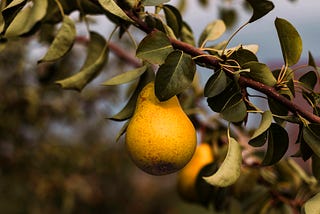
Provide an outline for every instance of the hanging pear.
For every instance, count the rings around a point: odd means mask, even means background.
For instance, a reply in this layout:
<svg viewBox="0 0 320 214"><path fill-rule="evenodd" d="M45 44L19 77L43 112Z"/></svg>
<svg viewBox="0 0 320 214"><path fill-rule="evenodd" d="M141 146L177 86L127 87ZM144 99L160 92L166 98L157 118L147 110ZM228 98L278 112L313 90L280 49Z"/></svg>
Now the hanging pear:
<svg viewBox="0 0 320 214"><path fill-rule="evenodd" d="M176 96L173 97L166 101L160 102L157 98L154 91L154 81L145 86L139 95L136 107L134 114L129 123L126 133L126 148L133 161L139 168L148 173L154 175L166 175L177 171L185 166L191 159L194 153L197 144L196 133L194 126L182 109Z"/></svg>
<svg viewBox="0 0 320 214"><path fill-rule="evenodd" d="M211 146L207 143L202 143L197 146L197 147L195 152L191 160L179 173L177 179L177 188L179 193L181 197L187 201L192 202L199 202L201 198L197 190L196 185L197 180L200 172L202 168L211 163L213 163L214 159L214 154L213 154Z"/></svg>

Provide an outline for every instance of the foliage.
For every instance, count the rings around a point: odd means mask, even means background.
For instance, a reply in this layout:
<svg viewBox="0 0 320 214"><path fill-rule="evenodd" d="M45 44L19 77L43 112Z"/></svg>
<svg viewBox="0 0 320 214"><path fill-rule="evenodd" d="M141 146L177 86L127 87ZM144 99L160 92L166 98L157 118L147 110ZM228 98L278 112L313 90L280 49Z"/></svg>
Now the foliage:
<svg viewBox="0 0 320 214"><path fill-rule="evenodd" d="M296 141L300 148L295 155L300 157L305 161L312 159L313 176L320 180L319 166L320 162L320 94L316 90L316 86L319 81L319 70L310 52L307 66L310 70L298 79L292 74L299 69L294 68L300 59L302 50L302 40L296 29L289 21L282 18L276 18L274 22L283 55L283 67L272 70L264 63L259 61L252 46L241 45L229 48L229 44L235 34L247 25L264 17L274 8L273 2L266 0L246 0L247 4L252 7L252 16L226 41L212 45L207 45L217 41L227 29L226 22L219 20L214 20L207 25L196 43L191 27L184 21L180 10L168 1L154 0L150 1L76 0L8 0L0 2L0 19L1 47L16 39L26 39L33 35L39 35L51 44L47 52L39 61L40 65L44 63L57 63L66 58L78 40L75 23L70 14L75 11L79 11L81 19L87 25L88 35L86 39L87 55L79 71L56 81L62 88L82 91L103 70L112 50L120 56L133 62L135 68L105 81L103 85L118 85L130 82L133 89L128 102L120 112L110 118L119 121L126 121L132 117L138 95L142 88L151 80L155 80L155 93L159 100L164 101L176 95L183 97L191 94L191 102L184 101L186 111L194 110L197 104L194 100L206 98L208 107L214 112L219 113L220 119L232 124L235 130L244 128L250 114L261 114L261 122L248 141L249 145L259 148L267 144L266 150L262 155L251 147L242 148L244 153L247 149L250 157L259 157L254 164L245 165L247 157L243 157L243 165L239 165L239 147L237 136L227 136L229 147L225 160L215 174L210 173L213 178L210 183L216 186L220 193L231 190L227 186L241 182L241 176L238 172L242 169L242 176L248 176L256 186L250 190L236 189L242 194L253 194L251 204L248 197L246 202L248 206L243 208L255 213L257 210L267 212L274 209L281 210L298 210L302 208L306 213L317 208L318 195L314 196L317 190L314 179L302 173L300 168L289 161L282 160L289 147L289 136L285 128L286 123L299 124L299 135ZM117 31L121 41L127 34L135 45L135 38L129 33L133 28L145 33L145 37L139 41L135 48L136 56L140 61L132 61L132 57L114 48L111 41ZM116 27L107 38L91 30L88 15L100 15L105 15ZM201 86L195 82L197 65L212 70L212 75L205 83L203 97ZM251 101L254 95L248 93L248 87L260 91L268 102L268 108L262 111ZM287 196L281 185L294 182L288 175L298 171L300 176L294 190ZM310 190L314 195L303 196L297 205L291 203L303 185L303 190ZM190 116L199 130L206 126L199 118L200 112L196 112ZM295 100L297 92L301 92L309 108L296 105ZM241 202L241 197L227 202L236 208ZM225 182L220 182L225 173L236 179ZM125 131L127 122L119 133L119 138ZM262 178L266 183L260 184L257 178ZM256 195L268 192L267 197ZM254 204L265 205L254 209ZM52 29L52 34L46 35L48 29ZM303 207L304 201L311 198ZM205 5L208 1L199 1ZM275 168L263 168L271 165ZM53 30L59 26L58 32ZM214 198L216 204L219 198ZM149 11L150 6L155 10ZM257 203L260 199L264 203ZM259 166L257 171L255 164Z"/></svg>

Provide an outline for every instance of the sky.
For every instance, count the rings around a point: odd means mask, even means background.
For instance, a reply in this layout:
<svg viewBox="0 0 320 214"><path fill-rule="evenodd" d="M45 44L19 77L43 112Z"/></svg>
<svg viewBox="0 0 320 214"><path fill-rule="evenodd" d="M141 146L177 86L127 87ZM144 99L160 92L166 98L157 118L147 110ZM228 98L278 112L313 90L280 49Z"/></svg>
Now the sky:
<svg viewBox="0 0 320 214"><path fill-rule="evenodd" d="M291 2L288 0L273 0L275 7L271 12L261 19L247 26L236 35L232 41L231 46L235 46L239 44L259 44L260 48L259 49L258 56L261 61L269 61L282 59L282 55L275 27L274 26L274 21L277 17L285 19L295 26L302 38L304 47L302 57L302 59L307 57L308 51L311 51L315 58L320 58L320 0L296 0L296 2ZM214 21L217 17L217 7L220 1L214 0L210 2L210 7L206 9L200 7L197 1L188 1L189 5L186 12L183 16L186 21L190 24L196 36L198 36L204 28L210 21ZM239 14L239 26L247 21L251 16L251 14L244 12ZM236 7L241 9L241 4L242 0L233 0ZM232 33L232 31L228 31L223 39L228 38ZM172 3L176 3L178 1L171 1Z"/></svg>

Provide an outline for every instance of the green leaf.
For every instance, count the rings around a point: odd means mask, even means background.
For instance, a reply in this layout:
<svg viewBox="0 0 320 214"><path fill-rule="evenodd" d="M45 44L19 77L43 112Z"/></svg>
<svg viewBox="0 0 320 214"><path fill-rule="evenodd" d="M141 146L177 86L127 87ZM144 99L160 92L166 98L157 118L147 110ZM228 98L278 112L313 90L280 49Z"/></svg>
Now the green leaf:
<svg viewBox="0 0 320 214"><path fill-rule="evenodd" d="M182 17L179 11L174 7L170 5L164 5L163 8L168 26L172 29L176 37L180 37L182 26L183 20L182 22Z"/></svg>
<svg viewBox="0 0 320 214"><path fill-rule="evenodd" d="M310 51L308 53L308 65L311 66L316 70L318 69L313 56L312 55Z"/></svg>
<svg viewBox="0 0 320 214"><path fill-rule="evenodd" d="M238 94L237 97L241 97L241 94L240 89L239 89L234 81L232 81L225 89L224 91L217 95L213 97L209 97L207 100L209 106L213 111L217 112L221 112L222 110L227 104L230 100L231 97L235 96L235 94Z"/></svg>
<svg viewBox="0 0 320 214"><path fill-rule="evenodd" d="M3 7L3 11L9 9L20 5L26 2L28 0L15 0L11 1L4 9Z"/></svg>
<svg viewBox="0 0 320 214"><path fill-rule="evenodd" d="M164 64L160 66L156 74L155 83L155 93L157 97L160 101L164 101L169 99L174 96L180 93L191 85L195 74L196 68L195 64L191 56L182 52L177 50L169 54Z"/></svg>
<svg viewBox="0 0 320 214"><path fill-rule="evenodd" d="M128 125L130 121L129 119L128 122L127 120L121 128L116 136L115 140L117 141L115 142L118 142L121 136L126 132Z"/></svg>
<svg viewBox="0 0 320 214"><path fill-rule="evenodd" d="M5 35L5 37L14 37L22 35L27 33L32 30L32 29L46 14L46 9L48 4L47 0L33 0L33 4L27 4L15 17L10 24L6 30Z"/></svg>
<svg viewBox="0 0 320 214"><path fill-rule="evenodd" d="M262 113L262 115L260 123L258 128L256 129L251 137L251 140L259 136L269 129L270 125L271 127L272 119L272 115L271 111L266 111ZM249 143L250 145L250 140Z"/></svg>
<svg viewBox="0 0 320 214"><path fill-rule="evenodd" d="M114 0L98 0L100 4L105 10L114 15L124 20L129 22L133 22L133 20L129 17L126 14L116 3Z"/></svg>
<svg viewBox="0 0 320 214"><path fill-rule="evenodd" d="M284 105L280 103L276 100L272 98L268 97L268 104L271 111L275 116L274 115L274 119L277 123L281 124L285 121L284 120L280 118L282 117L284 117L288 115L288 110ZM277 117L278 115L281 116L279 119L279 117Z"/></svg>
<svg viewBox="0 0 320 214"><path fill-rule="evenodd" d="M269 86L274 86L277 82L277 80L276 80L268 66L265 64L254 61L253 61L243 64L242 68L245 69L250 69L250 72L242 74L249 77L252 79L262 83Z"/></svg>
<svg viewBox="0 0 320 214"><path fill-rule="evenodd" d="M224 187L230 186L236 182L240 176L241 172L242 156L241 147L239 143L233 138L229 139L228 151L224 161L223 162L217 172L212 175L207 177L203 177L204 180L213 186Z"/></svg>
<svg viewBox="0 0 320 214"><path fill-rule="evenodd" d="M304 87L306 87L308 89L313 90L316 84L317 84L317 79L318 81L316 73L313 71L309 71L299 78L299 80L302 84L303 82Z"/></svg>
<svg viewBox="0 0 320 214"><path fill-rule="evenodd" d="M127 83L132 81L136 79L142 75L147 69L148 68L145 64L144 66L126 72L118 75L104 82L103 85L117 85Z"/></svg>
<svg viewBox="0 0 320 214"><path fill-rule="evenodd" d="M227 59L232 59L236 61L241 67L246 63L251 62L258 62L257 56L251 51L242 46L240 49L232 50L230 51L233 51L229 58Z"/></svg>
<svg viewBox="0 0 320 214"><path fill-rule="evenodd" d="M238 14L236 9L235 8L231 8L221 7L219 10L219 17L223 20L226 25L227 28L230 29L237 23L238 18Z"/></svg>
<svg viewBox="0 0 320 214"><path fill-rule="evenodd" d="M312 124L305 125L303 128L303 138L308 145L319 158L320 156L320 124L316 124L310 123Z"/></svg>
<svg viewBox="0 0 320 214"><path fill-rule="evenodd" d="M64 16L63 20L62 25L44 57L40 60L37 62L39 63L43 62L54 61L59 59L69 52L68 51L72 48L76 35L76 30L74 22L68 16Z"/></svg>
<svg viewBox="0 0 320 214"><path fill-rule="evenodd" d="M166 34L160 31L154 31L145 37L140 43L137 49L136 54L137 57L147 61L153 64L162 64L170 53L174 50Z"/></svg>
<svg viewBox="0 0 320 214"><path fill-rule="evenodd" d="M251 23L261 18L270 12L274 8L274 4L270 1L264 0L247 0L247 1L251 6L253 9L253 14L249 21L249 23Z"/></svg>
<svg viewBox="0 0 320 214"><path fill-rule="evenodd" d="M0 32L1 34L4 29L5 23L2 15L0 12Z"/></svg>
<svg viewBox="0 0 320 214"><path fill-rule="evenodd" d="M4 24L3 29L1 30L5 31L5 30L15 17L24 6L27 2L27 0L12 0L7 6L7 1L2 1L0 2L1 10L1 14L3 18ZM4 33L3 31L2 33Z"/></svg>
<svg viewBox="0 0 320 214"><path fill-rule="evenodd" d="M312 173L314 177L318 180L320 180L320 157L316 156L318 155L313 154L312 157Z"/></svg>
<svg viewBox="0 0 320 214"><path fill-rule="evenodd" d="M88 53L85 62L80 71L72 76L62 80L55 82L60 85L65 89L72 89L80 91L94 78L98 75L102 69L104 65L107 60L108 52L108 46L106 40L102 36L95 32L90 32L90 41L88 47Z"/></svg>
<svg viewBox="0 0 320 214"><path fill-rule="evenodd" d="M224 119L230 122L240 122L244 120L246 118L247 114L247 110L245 102L244 102L241 94L240 93L236 93L231 97L227 103L223 108L220 113L223 119Z"/></svg>
<svg viewBox="0 0 320 214"><path fill-rule="evenodd" d="M136 102L139 95L141 91L147 83L148 83L154 79L154 73L151 69L147 69L147 71L143 73L140 77L138 84L132 95L127 103L123 108L122 110L121 110L115 115L109 118L110 119L116 121L123 121L128 119L131 118L134 113L136 106Z"/></svg>
<svg viewBox="0 0 320 214"><path fill-rule="evenodd" d="M282 51L283 56L285 63L287 66L291 66L295 64L299 61L302 51L302 42L301 38L299 34L293 25L286 20L280 18L276 18L275 23L276 28Z"/></svg>
<svg viewBox="0 0 320 214"><path fill-rule="evenodd" d="M193 46L195 46L195 40L192 29L190 27L186 22L183 22L181 32L180 38L181 40L182 41L189 44Z"/></svg>
<svg viewBox="0 0 320 214"><path fill-rule="evenodd" d="M298 136L296 142L296 144L300 144L300 145L298 153L299 156L302 157L303 160L306 161L313 155L313 151L312 150L305 141L303 137L303 125L299 125L299 131Z"/></svg>
<svg viewBox="0 0 320 214"><path fill-rule="evenodd" d="M215 20L207 25L202 33L201 33L198 44L200 48L204 47L207 41L211 41L215 40L219 38L225 33L226 29L226 27L223 21L221 20Z"/></svg>
<svg viewBox="0 0 320 214"><path fill-rule="evenodd" d="M272 123L268 131L268 145L266 153L264 158L262 162L262 165L272 165L279 161L284 155L287 152L289 144L289 139L287 131L281 126L275 123Z"/></svg>
<svg viewBox="0 0 320 214"><path fill-rule="evenodd" d="M209 78L204 88L204 96L207 97L213 97L219 94L225 90L227 86L231 83L231 81L227 76L224 71L220 70L218 70Z"/></svg>
<svg viewBox="0 0 320 214"><path fill-rule="evenodd" d="M143 0L141 1L142 5L147 6L155 6L169 2L171 0Z"/></svg>
<svg viewBox="0 0 320 214"><path fill-rule="evenodd" d="M254 147L260 147L262 146L267 142L268 138L268 130L266 130L266 131L254 138L250 139L251 140L247 143L250 145Z"/></svg>
<svg viewBox="0 0 320 214"><path fill-rule="evenodd" d="M305 203L302 207L302 214L319 214L320 212L320 193L317 193L316 195L311 198L307 201Z"/></svg>

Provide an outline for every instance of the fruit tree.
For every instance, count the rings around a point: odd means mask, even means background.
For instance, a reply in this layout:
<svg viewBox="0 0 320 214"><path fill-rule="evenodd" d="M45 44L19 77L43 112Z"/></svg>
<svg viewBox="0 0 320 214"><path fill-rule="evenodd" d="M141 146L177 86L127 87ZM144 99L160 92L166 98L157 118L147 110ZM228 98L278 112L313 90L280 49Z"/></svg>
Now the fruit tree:
<svg viewBox="0 0 320 214"><path fill-rule="evenodd" d="M230 45L236 35L247 26L267 16L274 8L273 2L268 0L245 0L244 5L250 9L250 17L224 41L220 40L236 18L233 10L220 9L221 20L206 20L206 26L196 38L191 25L184 20L183 8L189 3L182 0L175 4L167 0L0 0L0 51L5 50L12 41L24 41L37 40L47 45L46 53L37 60L38 66L45 70L43 78L48 85L54 81L62 90L82 91L95 84L103 85L101 91L116 87L126 89L127 99L118 112L107 119L122 122L115 141L123 140L128 155L137 166L147 173L159 176L177 172L177 185L180 196L187 201L203 205L213 210L228 213L320 213L320 123L319 67L310 51L307 64L298 65L302 52L302 39L294 25L280 16L273 21L278 38L281 50L283 57L281 67L272 68L257 58L258 44L246 44ZM68 65L72 51L80 44L85 52L85 57L63 75L57 76L47 71L58 63ZM96 18L104 17L101 27L113 27L107 35L91 30ZM287 124L297 127L298 136L294 138L288 133ZM109 68L116 59L121 59L120 64L126 71ZM198 80L202 72L210 72L210 76L204 81ZM255 120L254 128L247 128L249 120ZM204 7L209 1L199 1ZM310 171L303 162L311 164ZM297 78L297 71L304 72ZM103 80L105 73L110 74ZM292 145L297 150L291 151ZM95 94L95 100L100 96Z"/></svg>

